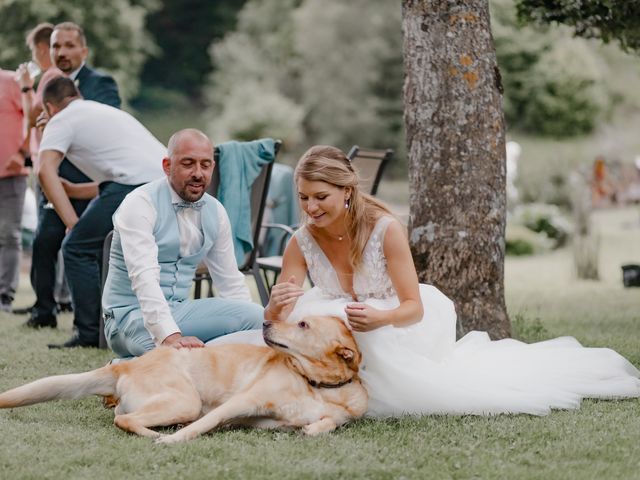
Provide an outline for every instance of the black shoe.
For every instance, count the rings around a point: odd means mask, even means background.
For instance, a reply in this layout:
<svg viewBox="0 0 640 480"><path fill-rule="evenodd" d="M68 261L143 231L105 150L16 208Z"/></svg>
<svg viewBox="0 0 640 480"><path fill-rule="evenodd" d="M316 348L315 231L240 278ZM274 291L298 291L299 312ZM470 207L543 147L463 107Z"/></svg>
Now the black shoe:
<svg viewBox="0 0 640 480"><path fill-rule="evenodd" d="M5 294L1 294L0 297L0 311L8 313L11 312L12 308L11 307L13 299L11 296Z"/></svg>
<svg viewBox="0 0 640 480"><path fill-rule="evenodd" d="M12 310L12 313L18 315L23 315L32 314L33 310L35 309L35 305L33 305L28 307L16 308Z"/></svg>
<svg viewBox="0 0 640 480"><path fill-rule="evenodd" d="M57 320L55 315L49 314L42 314L37 316L32 313L31 317L27 321L24 325L30 328L36 329L45 327L56 328L57 326Z"/></svg>
<svg viewBox="0 0 640 480"><path fill-rule="evenodd" d="M60 349L80 347L89 348L98 348L98 342L88 342L81 340L79 336L75 335L65 342L61 344L48 344L48 349Z"/></svg>
<svg viewBox="0 0 640 480"><path fill-rule="evenodd" d="M73 307L71 302L62 302L57 304L57 311L60 313L69 312L73 312Z"/></svg>

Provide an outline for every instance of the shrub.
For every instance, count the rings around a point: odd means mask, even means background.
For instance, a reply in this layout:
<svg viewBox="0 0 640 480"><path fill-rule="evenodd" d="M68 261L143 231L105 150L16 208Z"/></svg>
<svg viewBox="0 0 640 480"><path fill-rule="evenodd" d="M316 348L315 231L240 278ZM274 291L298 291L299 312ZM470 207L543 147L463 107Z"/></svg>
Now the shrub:
<svg viewBox="0 0 640 480"><path fill-rule="evenodd" d="M519 205L514 211L513 222L523 225L534 232L543 233L554 242L554 248L562 247L567 241L572 231L572 226L566 217L557 206L554 205L535 203Z"/></svg>
<svg viewBox="0 0 640 480"><path fill-rule="evenodd" d="M534 232L523 225L516 224L509 221L506 229L505 250L507 255L521 256L542 253L550 250L554 247L555 243L543 234Z"/></svg>

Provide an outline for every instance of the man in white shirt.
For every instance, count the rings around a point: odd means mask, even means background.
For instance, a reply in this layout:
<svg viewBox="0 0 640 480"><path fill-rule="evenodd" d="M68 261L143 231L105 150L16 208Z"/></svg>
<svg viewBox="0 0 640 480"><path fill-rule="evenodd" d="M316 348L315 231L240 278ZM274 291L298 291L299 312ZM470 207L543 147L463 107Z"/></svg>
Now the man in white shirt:
<svg viewBox="0 0 640 480"><path fill-rule="evenodd" d="M166 148L141 124L129 114L116 108L93 101L83 100L73 81L67 77L56 77L49 81L43 92L43 105L50 118L44 130L39 152L40 164L39 179L44 192L69 231L64 240L62 247L67 279L74 304L74 336L62 345L49 345L50 348L73 347L97 347L99 339L102 249L105 237L113 229L112 216L126 195L138 186L164 176L159 162L166 154ZM58 168L65 157L94 183L63 184L58 175ZM92 198L98 195L78 218L69 198Z"/></svg>
<svg viewBox="0 0 640 480"><path fill-rule="evenodd" d="M160 345L191 348L204 346L204 342L235 331L261 328L264 308L252 302L243 274L237 268L229 218L220 202L205 192L211 180L214 164L212 142L201 132L193 128L176 132L169 141L167 157L161 161L166 177L138 188L127 196L114 216L114 235L111 250L109 270L103 293L103 307L105 319L105 335L111 348L121 357L137 356ZM202 260L207 265L219 297L188 301L195 269Z"/></svg>

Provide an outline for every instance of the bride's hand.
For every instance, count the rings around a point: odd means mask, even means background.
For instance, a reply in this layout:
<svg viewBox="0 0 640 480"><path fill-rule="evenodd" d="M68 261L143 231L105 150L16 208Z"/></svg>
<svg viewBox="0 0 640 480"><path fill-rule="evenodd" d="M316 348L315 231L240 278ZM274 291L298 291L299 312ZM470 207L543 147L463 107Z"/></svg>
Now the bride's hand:
<svg viewBox="0 0 640 480"><path fill-rule="evenodd" d="M279 317L285 310L291 310L298 298L304 294L303 288L297 285L295 281L295 276L292 276L288 281L275 284L272 288L269 301L265 313L268 312L272 316Z"/></svg>
<svg viewBox="0 0 640 480"><path fill-rule="evenodd" d="M385 325L382 311L361 303L353 303L347 305L345 308L345 312L350 325L354 331L363 332L370 331L381 327Z"/></svg>

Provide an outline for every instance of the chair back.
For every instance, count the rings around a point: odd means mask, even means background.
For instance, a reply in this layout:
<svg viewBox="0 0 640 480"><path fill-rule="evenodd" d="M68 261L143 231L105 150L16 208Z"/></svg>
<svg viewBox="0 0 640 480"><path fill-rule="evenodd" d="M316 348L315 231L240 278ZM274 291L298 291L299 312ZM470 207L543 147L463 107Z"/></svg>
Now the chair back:
<svg viewBox="0 0 640 480"><path fill-rule="evenodd" d="M356 145L352 147L347 156L351 161L352 165L360 177L360 190L371 195L376 195L382 175L387 164L394 154L392 149L381 150L365 149Z"/></svg>
<svg viewBox="0 0 640 480"><path fill-rule="evenodd" d="M251 197L250 201L251 209L251 218L252 236L254 248L249 252L245 256L244 262L239 267L240 271L246 272L252 267L255 261L260 240L261 226L267 201L269 185L274 162L269 162L264 165L260 173L251 186ZM220 183L220 175L217 167L220 151L216 146L214 153L214 158L216 161L216 167L213 172L211 183L207 192L216 197ZM282 144L281 140L276 140L274 146L276 156Z"/></svg>

